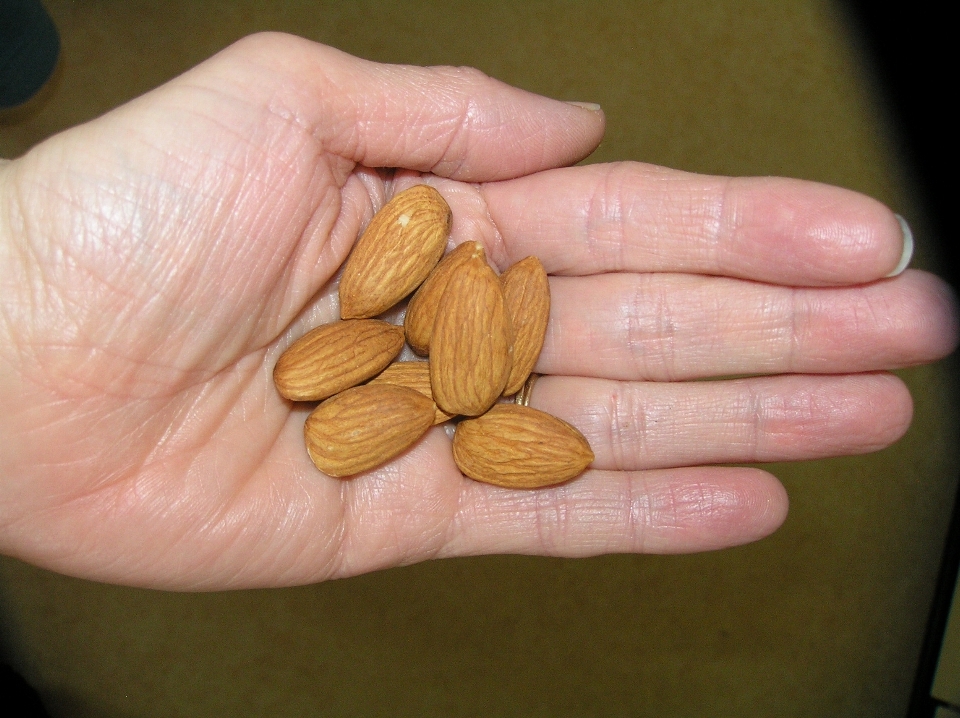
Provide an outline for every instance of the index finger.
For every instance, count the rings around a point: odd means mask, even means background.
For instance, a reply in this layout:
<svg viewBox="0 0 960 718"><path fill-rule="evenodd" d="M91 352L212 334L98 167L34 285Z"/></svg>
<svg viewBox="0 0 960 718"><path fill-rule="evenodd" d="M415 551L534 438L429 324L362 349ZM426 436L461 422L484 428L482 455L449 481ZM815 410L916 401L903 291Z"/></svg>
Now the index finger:
<svg viewBox="0 0 960 718"><path fill-rule="evenodd" d="M896 215L882 203L857 192L813 182L781 178L728 178L699 175L637 163L627 162L552 170L514 180L484 185L481 190L503 246L505 264L532 254L540 258L550 273L579 275L621 271L642 272L678 272L728 276L791 286L824 286L865 283L887 276L900 264L906 246L904 230Z"/></svg>

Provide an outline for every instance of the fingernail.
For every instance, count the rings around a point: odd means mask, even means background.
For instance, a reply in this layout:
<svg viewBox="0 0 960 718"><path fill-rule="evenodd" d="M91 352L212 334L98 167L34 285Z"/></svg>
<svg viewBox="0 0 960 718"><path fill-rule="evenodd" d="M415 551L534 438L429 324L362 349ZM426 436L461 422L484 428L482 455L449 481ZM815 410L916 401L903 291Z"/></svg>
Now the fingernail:
<svg viewBox="0 0 960 718"><path fill-rule="evenodd" d="M909 265L911 261L914 249L914 243L912 231L904 218L896 213L896 217L901 226L903 243L903 251L899 262L895 269L886 276L889 277L895 277L902 273Z"/></svg>
<svg viewBox="0 0 960 718"><path fill-rule="evenodd" d="M567 101L567 105L568 104L588 110L594 112L598 112L602 109L600 105L595 103L582 102L574 101Z"/></svg>

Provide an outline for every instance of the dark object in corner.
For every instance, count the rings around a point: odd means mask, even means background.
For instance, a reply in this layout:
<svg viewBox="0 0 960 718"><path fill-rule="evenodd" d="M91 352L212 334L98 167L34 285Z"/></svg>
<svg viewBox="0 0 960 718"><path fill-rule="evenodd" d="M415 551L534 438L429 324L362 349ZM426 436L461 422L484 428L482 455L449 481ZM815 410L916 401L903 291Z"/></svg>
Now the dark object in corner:
<svg viewBox="0 0 960 718"><path fill-rule="evenodd" d="M23 678L4 662L0 662L0 712L12 718L50 718L49 714L45 709L37 692Z"/></svg>
<svg viewBox="0 0 960 718"><path fill-rule="evenodd" d="M39 0L0 0L0 110L16 107L23 104L38 93L53 73L60 53L60 38L54 23Z"/></svg>

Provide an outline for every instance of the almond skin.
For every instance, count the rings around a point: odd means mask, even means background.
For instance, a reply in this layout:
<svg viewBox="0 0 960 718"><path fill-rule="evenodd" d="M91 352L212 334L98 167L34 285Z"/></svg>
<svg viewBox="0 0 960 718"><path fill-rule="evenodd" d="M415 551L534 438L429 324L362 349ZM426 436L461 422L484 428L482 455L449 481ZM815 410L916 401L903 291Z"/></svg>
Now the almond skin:
<svg viewBox="0 0 960 718"><path fill-rule="evenodd" d="M418 185L398 194L377 213L359 239L345 264L339 287L340 312L343 319L375 317L388 310L416 289L426 278L442 257L451 225L451 210L438 191L427 185Z"/></svg>
<svg viewBox="0 0 960 718"><path fill-rule="evenodd" d="M514 264L499 277L506 306L513 330L514 340L513 365L503 394L510 396L519 391L535 366L544 342L550 312L550 292L547 274L538 258L530 256Z"/></svg>
<svg viewBox="0 0 960 718"><path fill-rule="evenodd" d="M468 241L459 245L442 259L415 293L408 304L404 320L404 328L407 342L414 352L422 356L428 355L430 340L437 311L443 293L454 271L469 259L479 257L485 261L484 248L476 242Z"/></svg>
<svg viewBox="0 0 960 718"><path fill-rule="evenodd" d="M479 257L472 257L454 271L441 298L433 328L430 350L430 373L433 396L438 406L447 413L477 416L487 410L502 395L512 363L512 333L499 280L486 261Z"/></svg>
<svg viewBox="0 0 960 718"><path fill-rule="evenodd" d="M573 426L551 415L533 408L511 404L497 404L482 416L461 422L457 427L453 442L454 459L461 472L475 480L508 488L539 488L564 482L581 474L594 459L594 455L585 437Z"/></svg>
<svg viewBox="0 0 960 718"><path fill-rule="evenodd" d="M383 383L407 387L422 393L433 401L431 388L429 364L425 361L393 362L381 373L369 382L368 385ZM437 407L434 421L435 425L452 419L453 415L447 413Z"/></svg>
<svg viewBox="0 0 960 718"><path fill-rule="evenodd" d="M395 359L403 347L403 328L380 320L364 319L335 322L315 328L295 342L281 355L274 369L274 381L281 396L294 401L315 401L323 399L363 382L379 373Z"/></svg>
<svg viewBox="0 0 960 718"><path fill-rule="evenodd" d="M414 444L433 424L435 409L434 402L413 389L387 384L354 387L324 401L307 418L304 428L304 436L308 454L317 468L330 476L345 477L375 468L389 461Z"/></svg>

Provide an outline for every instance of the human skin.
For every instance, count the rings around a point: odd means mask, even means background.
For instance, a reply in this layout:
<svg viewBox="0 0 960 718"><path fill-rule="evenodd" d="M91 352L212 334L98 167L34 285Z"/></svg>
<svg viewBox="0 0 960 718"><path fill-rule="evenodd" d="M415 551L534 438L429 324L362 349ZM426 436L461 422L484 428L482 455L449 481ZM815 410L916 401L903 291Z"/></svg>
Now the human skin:
<svg viewBox="0 0 960 718"><path fill-rule="evenodd" d="M789 179L707 177L636 163L570 167L597 147L605 128L602 111L531 95L467 69L381 66L287 35L250 36L168 84L94 121L55 136L0 170L0 551L53 570L103 581L184 591L310 583L433 558L496 552L581 556L615 552L692 552L736 545L766 537L782 523L789 503L781 484L767 472L741 464L871 452L893 443L911 423L909 391L889 370L933 361L953 351L958 337L954 297L941 279L913 269L887 279L903 253L901 228L888 207L849 190ZM498 270L534 253L551 274L552 315L531 402L582 429L597 457L583 477L553 488L518 492L473 482L457 472L444 429L435 427L414 448L380 469L341 481L316 471L303 448L302 424L311 407L283 400L272 385L271 370L281 351L311 327L337 318L331 282L361 229L392 194L422 181L437 187L453 209L452 242L480 240Z"/></svg>

